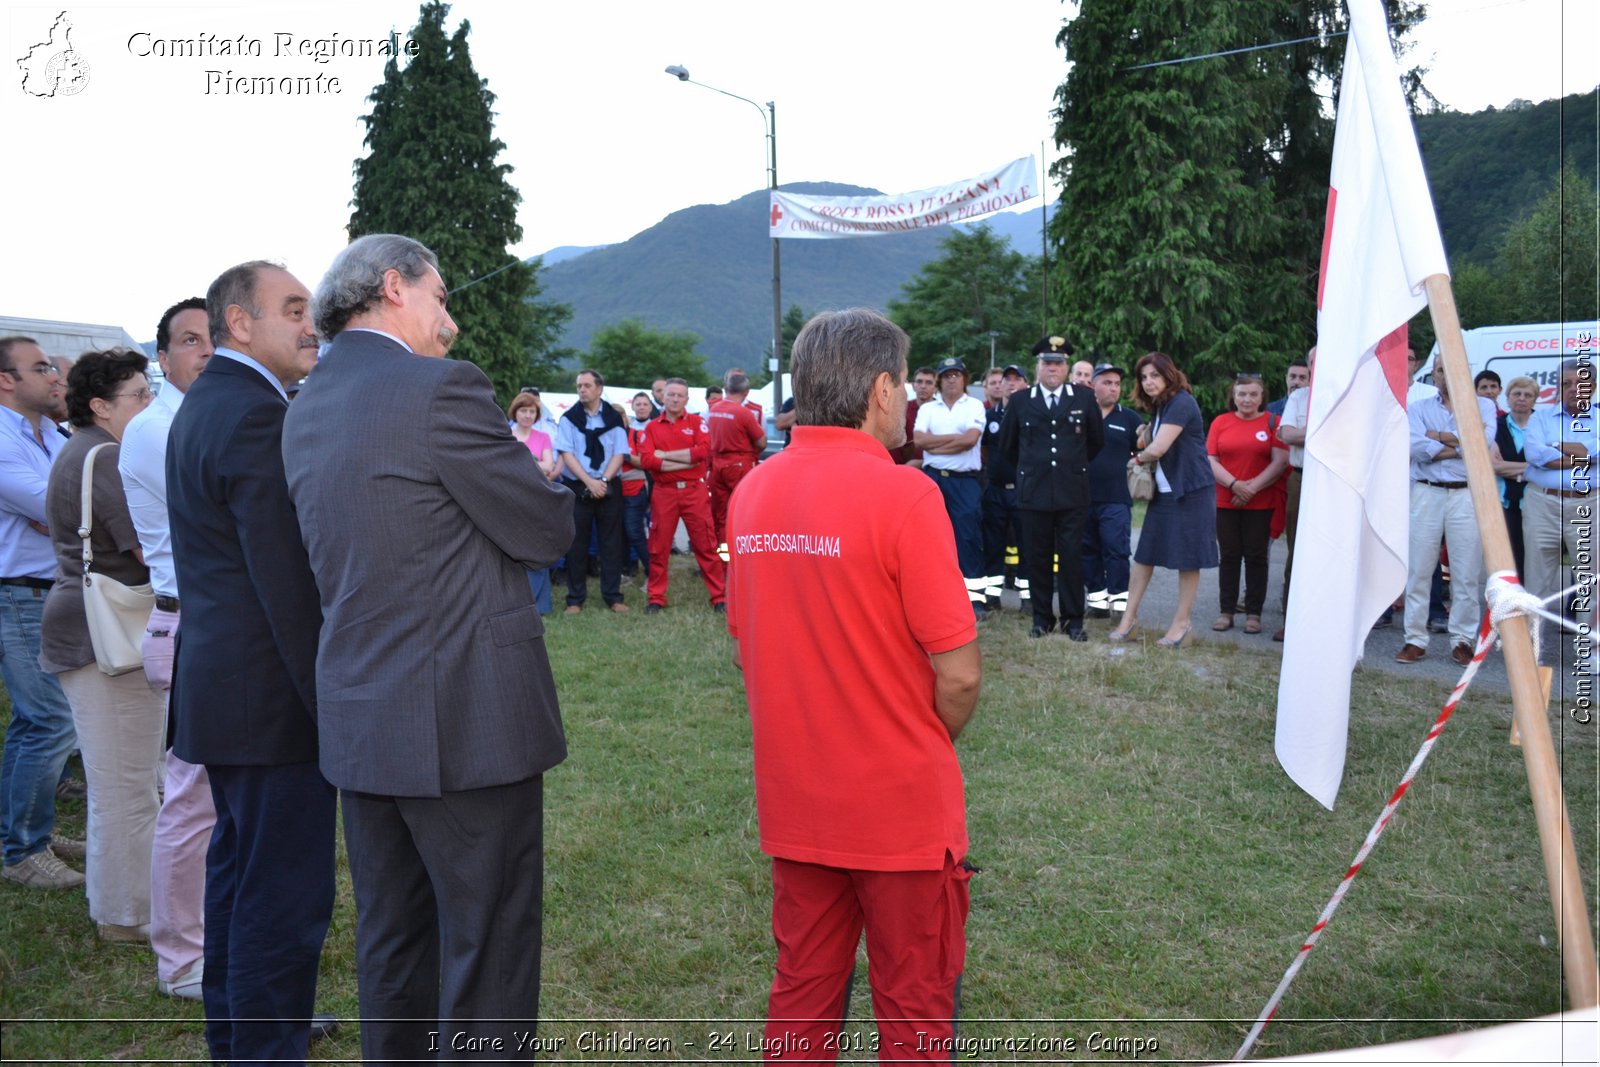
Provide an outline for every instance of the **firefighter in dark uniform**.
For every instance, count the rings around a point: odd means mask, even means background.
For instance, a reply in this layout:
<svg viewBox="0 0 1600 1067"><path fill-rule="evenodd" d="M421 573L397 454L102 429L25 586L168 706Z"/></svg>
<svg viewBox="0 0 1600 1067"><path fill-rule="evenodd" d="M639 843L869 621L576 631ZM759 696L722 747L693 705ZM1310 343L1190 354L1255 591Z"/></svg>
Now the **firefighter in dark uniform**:
<svg viewBox="0 0 1600 1067"><path fill-rule="evenodd" d="M981 441L983 451L985 482L982 504L982 529L986 606L992 611L999 610L1008 570L1023 596L1022 607L1028 609L1026 577L1019 573L1020 537L1015 515L1015 464L1007 460L999 449L1000 432L1006 410L1013 393L1008 384L1016 378L1026 382L1026 377L1018 366L1012 365L1001 371L991 370L985 381L986 422ZM997 388L993 388L997 376L1000 380Z"/></svg>
<svg viewBox="0 0 1600 1067"><path fill-rule="evenodd" d="M1042 339L1033 350L1038 359L1036 383L1029 392L1012 397L1001 427L998 450L1015 464L1017 507L1030 586L1033 620L1030 637L1041 638L1056 628L1055 593L1059 593L1061 630L1073 641L1083 641L1084 593L1082 570L1082 533L1090 502L1088 464L1103 446L1104 426L1091 389L1066 385L1067 363L1073 347L1059 335ZM1059 582L1054 572L1059 565Z"/></svg>

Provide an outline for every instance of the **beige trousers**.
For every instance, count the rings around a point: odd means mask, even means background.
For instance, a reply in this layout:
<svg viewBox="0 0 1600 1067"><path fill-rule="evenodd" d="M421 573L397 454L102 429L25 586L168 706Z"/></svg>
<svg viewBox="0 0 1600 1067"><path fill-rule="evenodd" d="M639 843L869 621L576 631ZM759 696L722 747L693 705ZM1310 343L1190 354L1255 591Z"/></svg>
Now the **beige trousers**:
<svg viewBox="0 0 1600 1067"><path fill-rule="evenodd" d="M84 764L88 794L88 816L86 884L91 919L103 923L137 927L150 921L151 849L159 803L158 776L164 745L165 710L163 696L149 689L143 669L110 678L92 664L57 675L70 704Z"/></svg>

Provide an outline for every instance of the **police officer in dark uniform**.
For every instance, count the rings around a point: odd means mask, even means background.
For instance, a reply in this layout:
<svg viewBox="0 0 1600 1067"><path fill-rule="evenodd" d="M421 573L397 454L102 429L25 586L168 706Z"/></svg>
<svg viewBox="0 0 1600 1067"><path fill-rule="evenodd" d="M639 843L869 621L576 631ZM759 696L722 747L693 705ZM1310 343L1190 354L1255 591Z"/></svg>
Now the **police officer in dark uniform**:
<svg viewBox="0 0 1600 1067"><path fill-rule="evenodd" d="M1059 593L1061 628L1071 640L1083 642L1084 592L1082 572L1082 531L1090 501L1088 464L1102 447L1105 430L1091 389L1066 385L1067 363L1073 348L1062 336L1047 336L1032 349L1038 359L1036 384L1030 391L1012 398L1001 426L999 450L1016 465L1017 504L1030 586L1033 618L1030 637L1041 638L1056 627L1054 591ZM1059 564L1059 582L1055 581L1054 564Z"/></svg>

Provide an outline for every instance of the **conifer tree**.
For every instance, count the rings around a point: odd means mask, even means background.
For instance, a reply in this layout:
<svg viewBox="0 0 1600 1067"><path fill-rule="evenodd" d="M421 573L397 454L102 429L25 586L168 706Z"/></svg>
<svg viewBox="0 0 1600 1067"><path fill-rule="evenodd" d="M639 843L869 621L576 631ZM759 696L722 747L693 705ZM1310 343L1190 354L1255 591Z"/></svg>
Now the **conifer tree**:
<svg viewBox="0 0 1600 1067"><path fill-rule="evenodd" d="M451 289L450 310L462 331L450 355L476 362L489 376L503 404L524 385L551 380L559 365L553 350L571 308L540 300L542 261L521 262L509 250L523 235L516 213L521 197L509 180L511 166L496 161L506 145L494 134L494 95L473 68L468 43L470 24L464 19L448 37L444 28L450 6L434 0L423 5L411 37L417 48L403 65L392 55L369 99L372 110L365 118L367 155L356 161L349 237L385 232L401 233L421 241L438 255L445 284Z"/></svg>

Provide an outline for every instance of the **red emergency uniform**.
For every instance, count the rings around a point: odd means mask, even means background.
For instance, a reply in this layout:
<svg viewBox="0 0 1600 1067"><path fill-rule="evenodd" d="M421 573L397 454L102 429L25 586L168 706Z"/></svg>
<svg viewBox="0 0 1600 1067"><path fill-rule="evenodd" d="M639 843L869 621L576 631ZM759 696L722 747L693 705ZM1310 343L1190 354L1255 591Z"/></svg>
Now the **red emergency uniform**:
<svg viewBox="0 0 1600 1067"><path fill-rule="evenodd" d="M701 416L686 412L675 421L666 413L651 421L642 433L639 449L640 463L653 477L649 547L650 561L647 591L650 604L667 605L668 571L672 542L681 517L712 604L723 603L725 566L718 555L705 476L710 449L710 435ZM677 451L688 447L693 468L664 472L660 452Z"/></svg>
<svg viewBox="0 0 1600 1067"><path fill-rule="evenodd" d="M956 981L964 967L968 872L962 775L953 744L934 707L935 675L929 657L975 641L976 630L941 493L929 477L893 463L883 444L857 429L796 426L791 445L747 478L729 511L728 625L739 645L753 730L754 770L761 848L773 858L773 925L779 960L769 1002L767 1048L807 1048L803 1058L829 1057L824 1037L837 1028L861 933L866 931L882 1055L950 1061L936 1039L950 1038ZM839 484L851 485L850 504L840 503Z"/></svg>
<svg viewBox="0 0 1600 1067"><path fill-rule="evenodd" d="M719 544L726 544L726 521L728 502L735 487L755 467L764 444L764 433L755 415L741 403L726 399L711 405L706 420L711 436L711 464L710 497L715 534Z"/></svg>

